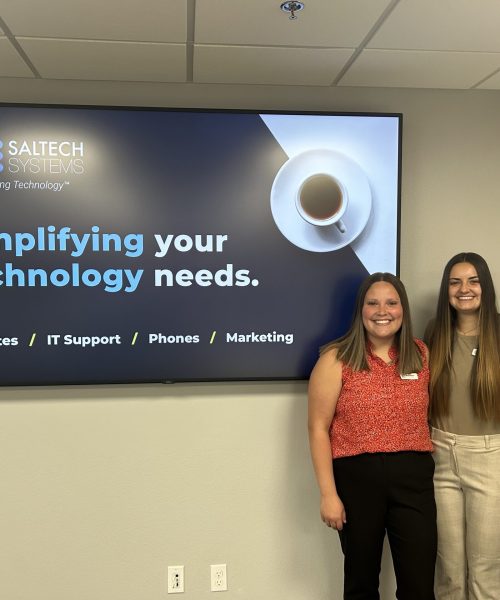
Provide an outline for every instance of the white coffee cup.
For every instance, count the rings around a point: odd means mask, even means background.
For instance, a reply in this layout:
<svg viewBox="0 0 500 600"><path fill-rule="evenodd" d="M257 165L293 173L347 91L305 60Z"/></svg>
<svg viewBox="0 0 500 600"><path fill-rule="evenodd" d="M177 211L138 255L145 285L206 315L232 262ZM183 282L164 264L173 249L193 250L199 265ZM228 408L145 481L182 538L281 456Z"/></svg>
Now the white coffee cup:
<svg viewBox="0 0 500 600"><path fill-rule="evenodd" d="M319 172L310 175L303 180L297 192L295 200L296 208L300 216L307 222L313 225L322 227L325 226L335 225L342 234L346 231L345 225L342 218L347 208L349 200L347 191L344 185L335 177L327 173Z"/></svg>

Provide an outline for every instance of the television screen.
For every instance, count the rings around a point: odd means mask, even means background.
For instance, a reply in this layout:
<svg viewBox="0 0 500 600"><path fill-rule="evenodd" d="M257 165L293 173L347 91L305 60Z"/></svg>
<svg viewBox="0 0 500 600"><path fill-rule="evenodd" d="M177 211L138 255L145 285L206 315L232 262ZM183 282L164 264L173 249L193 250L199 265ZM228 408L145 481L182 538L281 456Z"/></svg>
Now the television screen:
<svg viewBox="0 0 500 600"><path fill-rule="evenodd" d="M401 114L344 114L5 105L0 105L0 292L3 314L0 336L1 369L0 385L20 385L282 379L307 379L322 344L344 333L349 326L356 289L365 275L377 271L398 272Z"/></svg>

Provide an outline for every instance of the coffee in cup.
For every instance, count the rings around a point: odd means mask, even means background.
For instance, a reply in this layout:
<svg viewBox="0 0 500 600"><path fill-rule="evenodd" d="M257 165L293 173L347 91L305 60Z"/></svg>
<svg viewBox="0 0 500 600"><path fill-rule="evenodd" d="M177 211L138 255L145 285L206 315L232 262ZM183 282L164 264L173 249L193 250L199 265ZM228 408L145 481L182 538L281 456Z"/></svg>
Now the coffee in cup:
<svg viewBox="0 0 500 600"><path fill-rule="evenodd" d="M303 219L310 224L318 226L327 226L335 224L341 233L345 233L345 225L341 219L347 207L348 200L347 191L341 182L331 175L324 173L316 173L306 178L302 183L299 188L296 199L296 208Z"/></svg>

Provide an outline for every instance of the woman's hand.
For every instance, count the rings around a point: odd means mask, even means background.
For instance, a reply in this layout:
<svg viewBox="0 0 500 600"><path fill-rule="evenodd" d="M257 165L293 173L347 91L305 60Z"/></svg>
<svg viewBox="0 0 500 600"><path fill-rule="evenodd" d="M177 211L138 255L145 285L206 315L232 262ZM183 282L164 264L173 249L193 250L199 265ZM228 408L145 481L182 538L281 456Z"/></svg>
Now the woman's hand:
<svg viewBox="0 0 500 600"><path fill-rule="evenodd" d="M346 522L346 514L344 506L342 502L337 494L332 494L321 497L320 510L321 518L326 525L334 529L341 530Z"/></svg>

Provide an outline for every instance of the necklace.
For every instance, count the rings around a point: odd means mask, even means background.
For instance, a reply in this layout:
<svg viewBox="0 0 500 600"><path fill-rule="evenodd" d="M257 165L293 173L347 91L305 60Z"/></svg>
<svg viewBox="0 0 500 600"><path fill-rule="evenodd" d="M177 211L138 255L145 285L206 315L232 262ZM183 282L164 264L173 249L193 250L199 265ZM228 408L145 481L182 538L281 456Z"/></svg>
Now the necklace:
<svg viewBox="0 0 500 600"><path fill-rule="evenodd" d="M464 330L460 329L457 325L457 332L463 335L468 335L474 332L477 332L478 334L478 325L476 325L472 328L467 330Z"/></svg>

